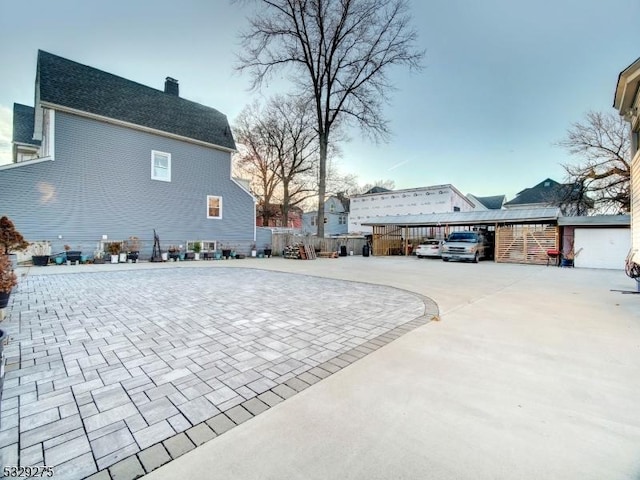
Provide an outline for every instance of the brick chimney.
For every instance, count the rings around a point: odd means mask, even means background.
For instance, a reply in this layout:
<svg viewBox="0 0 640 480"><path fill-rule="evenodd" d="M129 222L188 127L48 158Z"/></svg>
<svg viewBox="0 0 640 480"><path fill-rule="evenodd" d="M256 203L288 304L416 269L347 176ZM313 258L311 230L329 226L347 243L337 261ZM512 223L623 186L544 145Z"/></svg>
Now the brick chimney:
<svg viewBox="0 0 640 480"><path fill-rule="evenodd" d="M164 92L171 95L178 96L179 96L179 89L178 80L175 79L171 77L166 77L165 81L165 85Z"/></svg>

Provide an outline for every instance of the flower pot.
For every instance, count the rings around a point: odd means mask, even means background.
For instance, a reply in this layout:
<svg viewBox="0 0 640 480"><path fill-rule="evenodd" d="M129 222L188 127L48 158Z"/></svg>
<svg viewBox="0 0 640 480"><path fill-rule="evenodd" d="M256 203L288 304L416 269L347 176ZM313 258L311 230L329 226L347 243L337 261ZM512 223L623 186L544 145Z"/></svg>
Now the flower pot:
<svg viewBox="0 0 640 480"><path fill-rule="evenodd" d="M194 255L194 260L198 261L199 259L200 261L200 254L199 252L195 252Z"/></svg>
<svg viewBox="0 0 640 480"><path fill-rule="evenodd" d="M167 261L168 259L168 253L166 252L162 252L161 255L162 261Z"/></svg>
<svg viewBox="0 0 640 480"><path fill-rule="evenodd" d="M32 264L35 266L47 266L51 257L48 255L35 255L33 256L32 257Z"/></svg>
<svg viewBox="0 0 640 480"><path fill-rule="evenodd" d="M268 258L270 258L272 254L272 249L268 248L267 247L264 251L264 255Z"/></svg>
<svg viewBox="0 0 640 480"><path fill-rule="evenodd" d="M117 264L119 261L119 255L110 255L110 260L112 264Z"/></svg>
<svg viewBox="0 0 640 480"><path fill-rule="evenodd" d="M5 308L8 304L11 292L0 292L0 309L3 308Z"/></svg>
<svg viewBox="0 0 640 480"><path fill-rule="evenodd" d="M119 255L119 262L124 263L128 262L127 261L127 253L125 252L121 252Z"/></svg>
<svg viewBox="0 0 640 480"><path fill-rule="evenodd" d="M231 249L222 249L222 257L225 257L223 258L228 259L230 257L231 253Z"/></svg>
<svg viewBox="0 0 640 480"><path fill-rule="evenodd" d="M63 256L57 256L56 255L55 260L56 265L62 265L65 261L65 257Z"/></svg>
<svg viewBox="0 0 640 480"><path fill-rule="evenodd" d="M135 251L133 252L129 252L127 255L127 259L129 262L130 263L137 263L138 261L139 256L139 252Z"/></svg>
<svg viewBox="0 0 640 480"><path fill-rule="evenodd" d="M251 257L256 257L257 255L257 251L254 249L252 249L251 252Z"/></svg>

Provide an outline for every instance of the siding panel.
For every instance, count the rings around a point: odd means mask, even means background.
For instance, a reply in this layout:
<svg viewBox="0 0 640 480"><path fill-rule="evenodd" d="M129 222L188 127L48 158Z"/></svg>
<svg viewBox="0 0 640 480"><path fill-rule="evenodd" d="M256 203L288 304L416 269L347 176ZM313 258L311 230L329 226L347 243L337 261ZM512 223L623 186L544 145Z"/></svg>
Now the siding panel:
<svg viewBox="0 0 640 480"><path fill-rule="evenodd" d="M214 240L248 246L254 239L255 210L252 196L230 179L231 154L214 149L69 114L56 112L56 152L55 161L0 171L0 213L11 217L25 237L31 241L47 239L52 241L54 251L61 249L64 242L92 253L104 233L115 241L138 235L142 240L145 253L151 253L154 227L164 246L197 239ZM172 182L151 181L151 150L170 152L172 161ZM223 197L223 219L206 219L206 195L217 195Z"/></svg>

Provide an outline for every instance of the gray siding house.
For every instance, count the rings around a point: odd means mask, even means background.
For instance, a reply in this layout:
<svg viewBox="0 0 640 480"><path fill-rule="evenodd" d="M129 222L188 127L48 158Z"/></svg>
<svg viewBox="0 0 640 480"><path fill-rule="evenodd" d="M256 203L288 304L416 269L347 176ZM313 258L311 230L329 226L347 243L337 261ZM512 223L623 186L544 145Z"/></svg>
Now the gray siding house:
<svg viewBox="0 0 640 480"><path fill-rule="evenodd" d="M348 234L349 199L341 195L328 197L325 201L325 217L327 220L325 224L325 236L327 237ZM302 218L302 230L304 234L309 234L313 235L317 233L317 211L303 213Z"/></svg>
<svg viewBox="0 0 640 480"><path fill-rule="evenodd" d="M167 76L164 92L39 50L35 86L35 106L14 105L14 163L0 167L0 215L8 215L28 241L50 240L54 252L62 250L64 243L89 254L109 241L122 241L134 235L142 240L142 256L150 256L153 244L153 229L157 231L164 251L171 244L187 246L194 241L208 242L207 247L226 245L247 252L255 240L255 199L242 185L231 177L231 154L236 147L226 116L216 110L179 97L178 82Z"/></svg>

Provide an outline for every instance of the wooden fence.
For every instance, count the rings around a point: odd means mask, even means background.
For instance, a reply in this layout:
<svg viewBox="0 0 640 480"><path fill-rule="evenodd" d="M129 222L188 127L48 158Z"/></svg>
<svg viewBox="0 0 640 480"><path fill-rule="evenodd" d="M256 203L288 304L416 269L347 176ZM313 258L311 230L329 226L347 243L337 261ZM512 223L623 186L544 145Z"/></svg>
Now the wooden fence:
<svg viewBox="0 0 640 480"><path fill-rule="evenodd" d="M347 256L353 251L353 255L362 255L363 246L367 243L365 238L354 238L350 237L340 238L322 238L302 236L289 233L278 233L274 232L272 236L272 247L273 255L280 256L287 246L298 243L312 246L316 250L324 252L340 252L342 246L346 246Z"/></svg>

